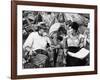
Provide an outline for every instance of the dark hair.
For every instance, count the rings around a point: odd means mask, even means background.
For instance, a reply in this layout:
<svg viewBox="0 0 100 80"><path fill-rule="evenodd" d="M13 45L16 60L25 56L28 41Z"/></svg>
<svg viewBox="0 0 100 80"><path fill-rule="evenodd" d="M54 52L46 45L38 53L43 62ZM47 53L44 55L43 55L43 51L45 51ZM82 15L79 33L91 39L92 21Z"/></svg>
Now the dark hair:
<svg viewBox="0 0 100 80"><path fill-rule="evenodd" d="M80 25L76 22L72 22L71 27L72 28L76 31L78 30L79 26Z"/></svg>
<svg viewBox="0 0 100 80"><path fill-rule="evenodd" d="M63 37L61 36L57 36L57 40L62 41L63 39Z"/></svg>
<svg viewBox="0 0 100 80"><path fill-rule="evenodd" d="M61 32L66 35L67 33L66 29L64 27L60 27L58 30L59 33L61 33Z"/></svg>

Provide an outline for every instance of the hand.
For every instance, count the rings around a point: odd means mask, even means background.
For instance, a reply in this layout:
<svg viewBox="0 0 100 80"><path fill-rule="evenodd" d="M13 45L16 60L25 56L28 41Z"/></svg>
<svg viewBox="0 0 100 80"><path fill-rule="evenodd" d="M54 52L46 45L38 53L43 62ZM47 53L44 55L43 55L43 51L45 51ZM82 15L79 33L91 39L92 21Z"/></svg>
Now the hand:
<svg viewBox="0 0 100 80"><path fill-rule="evenodd" d="M32 56L32 51L30 51L29 54L29 56Z"/></svg>
<svg viewBox="0 0 100 80"><path fill-rule="evenodd" d="M30 47L26 47L25 50L26 52L30 52L31 48L30 50Z"/></svg>
<svg viewBox="0 0 100 80"><path fill-rule="evenodd" d="M37 54L37 52L36 51L32 51L31 54L32 55L36 56Z"/></svg>

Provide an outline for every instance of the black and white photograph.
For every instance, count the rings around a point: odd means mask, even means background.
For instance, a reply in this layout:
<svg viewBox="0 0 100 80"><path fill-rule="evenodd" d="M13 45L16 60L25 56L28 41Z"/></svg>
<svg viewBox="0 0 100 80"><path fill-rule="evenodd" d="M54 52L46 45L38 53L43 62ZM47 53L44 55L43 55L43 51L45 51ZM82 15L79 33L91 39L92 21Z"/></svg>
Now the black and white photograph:
<svg viewBox="0 0 100 80"><path fill-rule="evenodd" d="M24 69L31 68L39 68L58 67L67 67L82 66L86 66L90 65L90 55L89 57L90 51L89 53L90 47L90 24L89 26L90 19L90 15L85 13L78 13L60 12L53 12L37 11L33 11L23 10L22 13L22 42L23 48L22 46L23 53L22 64Z"/></svg>
<svg viewBox="0 0 100 80"><path fill-rule="evenodd" d="M97 23L96 25L97 19L97 15L96 17L97 11L97 7L92 5L82 5L53 3L33 2L16 1L12 3L14 8L12 8L12 53L11 57L12 65L12 74L11 74L13 78L21 78L19 79L26 78L32 78L47 77L68 76L75 75L79 75L96 74L97 72Z"/></svg>

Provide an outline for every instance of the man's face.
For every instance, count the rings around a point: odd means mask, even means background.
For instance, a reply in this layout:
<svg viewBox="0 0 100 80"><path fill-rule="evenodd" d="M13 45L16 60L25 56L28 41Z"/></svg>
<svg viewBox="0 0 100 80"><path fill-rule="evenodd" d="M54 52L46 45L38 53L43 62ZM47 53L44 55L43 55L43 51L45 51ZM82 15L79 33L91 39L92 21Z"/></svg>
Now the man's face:
<svg viewBox="0 0 100 80"><path fill-rule="evenodd" d="M45 30L41 29L40 28L39 33L42 37L44 33L44 31Z"/></svg>

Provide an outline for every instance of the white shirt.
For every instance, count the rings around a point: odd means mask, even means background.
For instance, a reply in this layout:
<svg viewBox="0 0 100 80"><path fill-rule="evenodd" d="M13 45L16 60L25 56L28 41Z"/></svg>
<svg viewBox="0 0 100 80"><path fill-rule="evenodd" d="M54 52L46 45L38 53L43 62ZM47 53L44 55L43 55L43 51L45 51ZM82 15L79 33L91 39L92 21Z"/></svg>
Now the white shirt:
<svg viewBox="0 0 100 80"><path fill-rule="evenodd" d="M41 36L37 33L39 32L32 32L28 37L25 42L23 46L24 50L26 47L30 47L33 51L39 49L47 50L46 49L47 43L51 44L51 43L50 39L46 36Z"/></svg>
<svg viewBox="0 0 100 80"><path fill-rule="evenodd" d="M75 46L76 47L80 46L80 47L85 46L86 43L86 39L84 35L80 34L77 36L74 37L72 35L67 36L67 44L68 44L68 46ZM80 45L80 44L82 44ZM81 45L83 45L81 46ZM82 40L83 39L83 40Z"/></svg>

